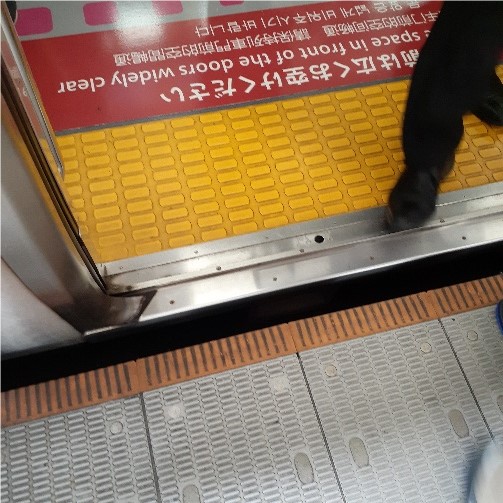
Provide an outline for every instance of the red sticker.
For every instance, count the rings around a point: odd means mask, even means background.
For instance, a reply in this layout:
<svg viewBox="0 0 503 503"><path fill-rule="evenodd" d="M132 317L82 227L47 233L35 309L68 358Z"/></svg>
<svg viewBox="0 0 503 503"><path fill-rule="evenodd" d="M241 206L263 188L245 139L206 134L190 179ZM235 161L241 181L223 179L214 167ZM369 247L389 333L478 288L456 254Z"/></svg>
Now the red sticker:
<svg viewBox="0 0 503 503"><path fill-rule="evenodd" d="M57 131L63 131L198 111L213 108L314 92L409 76L441 6L441 2L330 2L228 15L207 19L154 24L150 27L108 31L22 42L53 128Z"/></svg>
<svg viewBox="0 0 503 503"><path fill-rule="evenodd" d="M95 26L105 24L111 24L117 22L118 18L118 11L116 2L104 1L102 2L94 2L83 5L83 8L84 19L87 25Z"/></svg>
<svg viewBox="0 0 503 503"><path fill-rule="evenodd" d="M161 16L164 15L169 15L181 13L183 10L183 6L181 0L162 0L160 1L152 1L153 6L157 14Z"/></svg>
<svg viewBox="0 0 503 503"><path fill-rule="evenodd" d="M52 13L49 8L43 7L35 7L37 8L19 9L17 13L16 28L17 33L21 36L25 36L48 33L52 31L53 27Z"/></svg>

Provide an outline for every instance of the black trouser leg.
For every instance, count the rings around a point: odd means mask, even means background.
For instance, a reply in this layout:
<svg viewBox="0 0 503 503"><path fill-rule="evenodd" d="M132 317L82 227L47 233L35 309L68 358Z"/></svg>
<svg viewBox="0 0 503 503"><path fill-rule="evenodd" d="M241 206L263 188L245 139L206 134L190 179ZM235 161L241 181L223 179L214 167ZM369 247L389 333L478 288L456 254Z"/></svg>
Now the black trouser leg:
<svg viewBox="0 0 503 503"><path fill-rule="evenodd" d="M481 105L494 87L495 69L503 42L503 2L477 2L446 2L443 7L421 52L413 76L403 125L403 144L405 155L406 169L390 196L389 207L389 222L391 230L400 230L420 225L434 212L438 185L452 166L455 151L463 134L463 114Z"/></svg>

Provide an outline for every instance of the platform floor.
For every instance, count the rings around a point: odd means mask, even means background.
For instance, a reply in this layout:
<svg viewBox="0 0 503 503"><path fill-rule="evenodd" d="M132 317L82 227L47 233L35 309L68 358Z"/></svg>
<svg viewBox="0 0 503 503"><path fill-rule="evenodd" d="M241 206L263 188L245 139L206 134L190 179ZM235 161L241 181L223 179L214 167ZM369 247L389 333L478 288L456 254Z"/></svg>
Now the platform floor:
<svg viewBox="0 0 503 503"><path fill-rule="evenodd" d="M14 502L232 502L332 502L400 501L463 502L469 468L483 447L493 439L503 442L503 339L496 324L494 304L503 297L503 276L493 277L299 321L16 390L2 394L2 499Z"/></svg>

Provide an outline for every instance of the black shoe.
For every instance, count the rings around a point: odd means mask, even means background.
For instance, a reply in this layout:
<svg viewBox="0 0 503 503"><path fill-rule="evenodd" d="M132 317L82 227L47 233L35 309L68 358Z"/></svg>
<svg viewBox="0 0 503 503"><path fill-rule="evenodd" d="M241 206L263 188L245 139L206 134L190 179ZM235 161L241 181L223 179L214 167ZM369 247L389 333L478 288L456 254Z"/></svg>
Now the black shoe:
<svg viewBox="0 0 503 503"><path fill-rule="evenodd" d="M437 197L437 193L440 182L448 173L452 168L454 161L454 156L452 156L442 169L426 170L414 170L406 169L391 192L386 213L386 222L388 229L392 232L396 232L418 227L424 224L434 214Z"/></svg>
<svg viewBox="0 0 503 503"><path fill-rule="evenodd" d="M386 221L388 228L391 232L396 232L418 227L424 224L431 216L434 213L437 195L437 185L429 173L406 170L403 174L394 188L390 196L386 216Z"/></svg>
<svg viewBox="0 0 503 503"><path fill-rule="evenodd" d="M503 84L495 73L491 85L491 89L490 93L479 106L472 110L472 113L481 120L492 126L503 126Z"/></svg>

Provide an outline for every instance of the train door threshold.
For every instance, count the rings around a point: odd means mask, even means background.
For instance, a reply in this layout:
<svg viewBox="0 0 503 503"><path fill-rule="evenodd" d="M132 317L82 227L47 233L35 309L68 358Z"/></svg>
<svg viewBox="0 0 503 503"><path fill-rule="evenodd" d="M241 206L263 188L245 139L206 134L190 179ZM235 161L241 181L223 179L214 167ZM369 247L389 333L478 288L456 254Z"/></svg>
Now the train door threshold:
<svg viewBox="0 0 503 503"><path fill-rule="evenodd" d="M383 213L390 191L405 166L401 144L401 124L414 64L439 10L441 2L247 2L177 2L94 2L20 2L16 27L29 66L54 132L64 174L60 184L85 244L103 278L108 293L115 295L157 290L140 321L152 320L254 295L379 268L503 240L503 132L469 115L465 117L465 135L457 151L455 168L443 182L436 215L424 228L393 236L384 228Z"/></svg>
<svg viewBox="0 0 503 503"><path fill-rule="evenodd" d="M462 501L466 494L469 469L481 451L492 440L503 442L503 341L496 319L495 304L503 298L503 279L501 275L280 325L2 393L2 499L13 502L227 502L273 502Z"/></svg>

